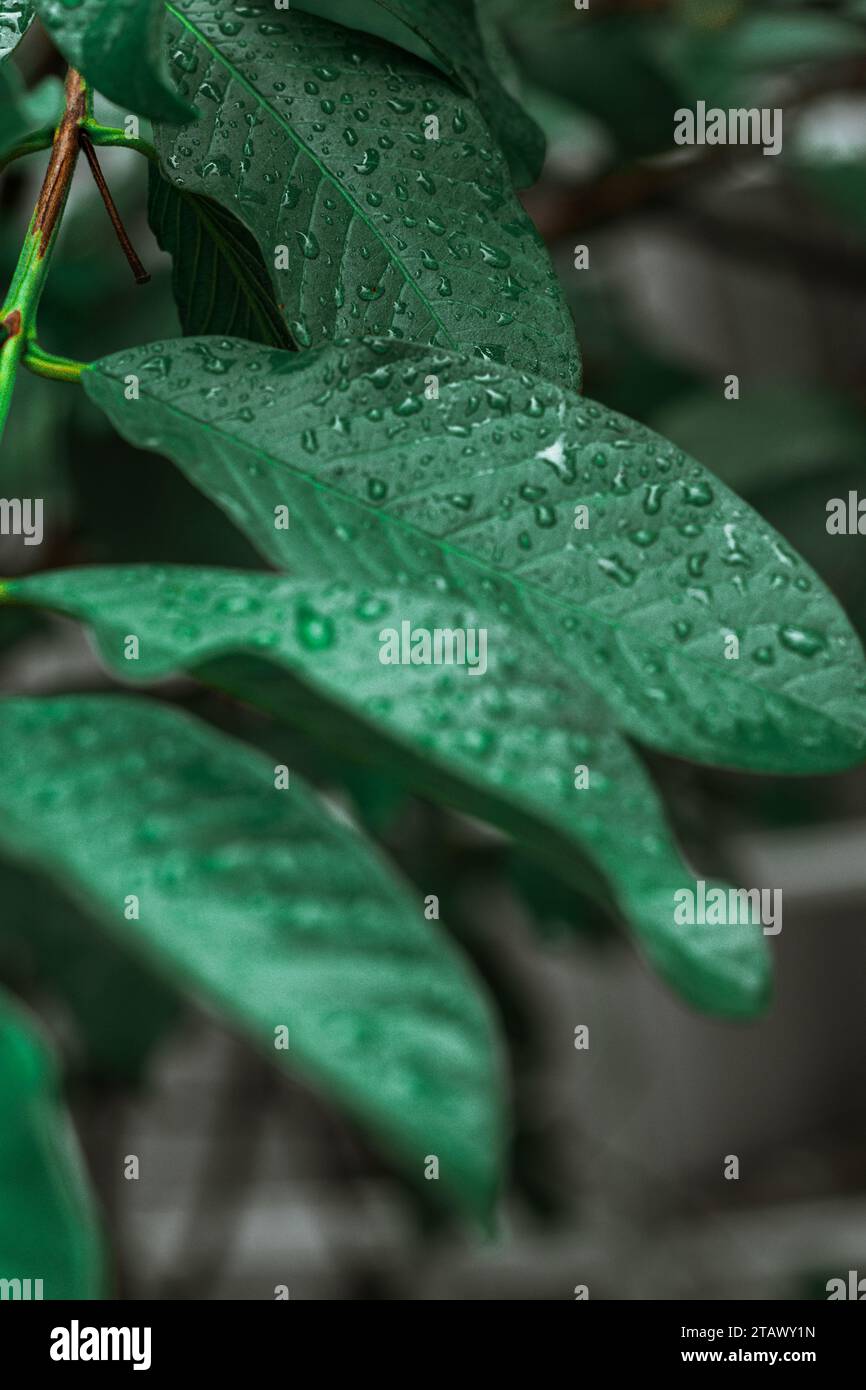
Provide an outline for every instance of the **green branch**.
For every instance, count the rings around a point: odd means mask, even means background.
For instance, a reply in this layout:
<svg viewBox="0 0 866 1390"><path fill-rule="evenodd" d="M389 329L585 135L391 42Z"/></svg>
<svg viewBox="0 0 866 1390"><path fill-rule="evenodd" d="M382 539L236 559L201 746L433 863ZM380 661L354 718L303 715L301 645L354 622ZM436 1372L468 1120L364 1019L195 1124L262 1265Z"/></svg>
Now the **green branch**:
<svg viewBox="0 0 866 1390"><path fill-rule="evenodd" d="M69 69L66 81L66 104L63 116L54 136L51 156L9 290L0 312L0 434L7 419L19 363L31 349L36 331L36 316L59 226L79 152L79 126L89 115L89 99L83 80L74 69Z"/></svg>

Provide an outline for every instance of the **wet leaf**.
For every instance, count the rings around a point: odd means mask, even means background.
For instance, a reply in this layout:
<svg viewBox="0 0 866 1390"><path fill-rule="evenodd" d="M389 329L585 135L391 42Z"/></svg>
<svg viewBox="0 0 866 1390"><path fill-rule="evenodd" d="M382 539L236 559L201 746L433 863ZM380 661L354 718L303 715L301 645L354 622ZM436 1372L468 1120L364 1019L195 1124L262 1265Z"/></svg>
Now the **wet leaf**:
<svg viewBox="0 0 866 1390"><path fill-rule="evenodd" d="M380 37L417 55L457 81L476 102L507 158L517 187L529 186L539 178L544 157L544 138L539 128L507 91L492 70L485 49L473 0L294 0L293 8Z"/></svg>
<svg viewBox="0 0 866 1390"><path fill-rule="evenodd" d="M371 332L461 348L486 359L532 369L572 387L580 374L573 327L545 247L515 196L506 162L473 102L434 69L376 40L296 11L263 22L256 6L220 20L207 0L186 0L181 7L169 6L169 46L181 91L194 101L202 119L183 129L157 127L155 135L164 174L187 192L210 196L244 222L258 243L292 337L301 348Z"/></svg>
<svg viewBox="0 0 866 1390"><path fill-rule="evenodd" d="M7 58L17 46L29 27L34 15L34 0L4 0L3 6L0 12L0 62Z"/></svg>
<svg viewBox="0 0 866 1390"><path fill-rule="evenodd" d="M218 202L177 188L150 166L148 220L161 248L171 254L173 261L172 288L184 334L234 334L248 340L287 348L291 346L291 337L273 297L270 282L257 245L244 225Z"/></svg>
<svg viewBox="0 0 866 1390"><path fill-rule="evenodd" d="M560 878L582 890L594 878L596 892L627 919L645 955L688 1000L701 1008L731 1014L752 1014L766 999L769 966L761 936L755 928L674 925L674 892L695 882L679 855L651 781L599 698L579 679L563 680L553 661L544 666L499 617L487 628L471 601L446 594L356 589L249 572L199 568L142 566L129 568L87 568L7 582L4 599L45 606L91 624L108 667L126 679L153 680L183 669L297 724L324 742L372 761L380 773L397 772L418 790L509 830ZM408 622L415 631L485 631L483 670L475 647L476 666L384 665L381 634ZM139 636L139 658L131 662L123 655L128 632ZM588 785L575 788L577 768L586 769Z"/></svg>
<svg viewBox="0 0 866 1390"><path fill-rule="evenodd" d="M79 70L92 87L126 111L169 122L189 121L192 113L189 105L178 98L167 77L163 54L164 8L161 0L60 0L33 0L35 10L54 43L70 65Z"/></svg>
<svg viewBox="0 0 866 1390"><path fill-rule="evenodd" d="M770 771L829 771L861 762L866 750L866 664L851 625L819 578L760 516L693 460L645 427L538 379L416 346L374 342L302 356L211 338L152 345L105 359L83 374L86 389L129 441L174 458L192 482L222 507L273 564L312 577L340 576L355 584L435 586L471 601L487 621L506 617L514 630L593 686L609 705L620 727L659 747L700 761ZM140 400L126 400L122 384L130 372L140 380ZM291 513L291 529L277 529L280 506Z"/></svg>
<svg viewBox="0 0 866 1390"><path fill-rule="evenodd" d="M496 1040L483 989L447 939L356 833L334 819L295 776L279 790L271 760L165 706L129 696L8 699L0 702L0 846L6 854L48 872L125 945L168 974L176 986L197 994L265 1049L277 1063L299 1070L374 1131L415 1180L422 1181L426 1155L439 1156L441 1189L458 1205L486 1216L494 1199L501 1166L503 1086ZM288 1029L288 1048L277 1048L280 1028Z"/></svg>

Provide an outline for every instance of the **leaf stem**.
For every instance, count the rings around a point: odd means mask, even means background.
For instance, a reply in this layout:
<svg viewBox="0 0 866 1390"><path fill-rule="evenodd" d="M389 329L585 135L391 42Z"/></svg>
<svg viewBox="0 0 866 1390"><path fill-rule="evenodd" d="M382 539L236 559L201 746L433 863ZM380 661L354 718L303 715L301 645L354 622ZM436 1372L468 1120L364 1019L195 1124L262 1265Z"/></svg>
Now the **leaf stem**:
<svg viewBox="0 0 866 1390"><path fill-rule="evenodd" d="M33 373L49 379L73 382L79 380L87 364L62 356L46 352L33 337L26 344L22 364Z"/></svg>
<svg viewBox="0 0 866 1390"><path fill-rule="evenodd" d="M54 135L50 159L9 290L0 312L0 434L7 418L18 366L36 332L36 316L59 226L79 152L79 127L89 114L90 101L84 81L75 69L70 68L67 74L65 110Z"/></svg>
<svg viewBox="0 0 866 1390"><path fill-rule="evenodd" d="M105 147L118 147L132 149L148 158L151 162L158 163L159 157L155 147L147 141L137 137L130 137L120 128L101 125L97 122L88 119L82 126L94 146Z"/></svg>
<svg viewBox="0 0 866 1390"><path fill-rule="evenodd" d="M137 284L146 284L150 279L150 275L145 269L133 246L107 184L98 160L93 144L87 131L82 129L79 135L80 145L85 155L118 239L135 278Z"/></svg>

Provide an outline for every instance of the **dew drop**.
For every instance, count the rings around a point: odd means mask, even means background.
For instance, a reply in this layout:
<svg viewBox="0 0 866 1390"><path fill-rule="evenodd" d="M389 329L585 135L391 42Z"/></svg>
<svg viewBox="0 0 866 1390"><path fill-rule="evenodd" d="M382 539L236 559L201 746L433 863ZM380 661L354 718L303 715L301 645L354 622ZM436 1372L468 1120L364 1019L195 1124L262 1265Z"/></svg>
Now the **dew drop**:
<svg viewBox="0 0 866 1390"><path fill-rule="evenodd" d="M822 635L813 629L790 626L784 626L779 629L779 639L782 645L792 652L805 657L811 657L826 648L826 640Z"/></svg>

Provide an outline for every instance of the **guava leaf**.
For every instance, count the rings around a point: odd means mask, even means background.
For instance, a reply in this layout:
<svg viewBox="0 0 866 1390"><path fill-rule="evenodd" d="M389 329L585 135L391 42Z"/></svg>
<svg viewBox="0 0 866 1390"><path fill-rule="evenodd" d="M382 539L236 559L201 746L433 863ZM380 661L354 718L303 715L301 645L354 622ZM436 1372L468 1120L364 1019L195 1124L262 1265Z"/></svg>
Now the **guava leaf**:
<svg viewBox="0 0 866 1390"><path fill-rule="evenodd" d="M226 209L209 198L187 192L168 182L152 164L149 170L148 219L161 249L171 254L173 261L172 288L183 330L186 335L215 334L236 335L249 340L289 348L292 342L284 320L274 301L270 281L256 243L244 225Z"/></svg>
<svg viewBox="0 0 866 1390"><path fill-rule="evenodd" d="M3 6L0 12L0 63L10 55L24 36L34 16L34 7L33 0L4 0Z"/></svg>
<svg viewBox="0 0 866 1390"><path fill-rule="evenodd" d="M54 1061L45 1043L23 1012L0 990L0 1276L0 1280L30 1280L30 1298L40 1297L32 1281L41 1280L43 1299L96 1299L104 1296L102 1243L83 1165L72 1127L61 1101ZM26 1296L25 1289L6 1291L1 1297Z"/></svg>
<svg viewBox="0 0 866 1390"><path fill-rule="evenodd" d="M708 763L768 771L829 771L859 763L866 752L866 666L860 644L841 609L818 577L762 518L693 460L643 426L544 381L440 351L375 341L300 355L219 339L189 339L133 349L96 363L81 377L89 394L130 442L165 453L232 519L276 566L312 577L342 577L357 585L440 586L471 601L486 621L505 615L513 628L593 686L613 711L619 726L655 746ZM140 382L140 399L129 400L123 385L130 374ZM278 507L290 509L291 529L277 529Z"/></svg>
<svg viewBox="0 0 866 1390"><path fill-rule="evenodd" d="M391 45L294 10L261 23L256 5L221 21L207 0L185 0L181 6L168 5L170 53L182 92L195 101L201 120L181 129L156 126L155 137L165 175L182 189L217 200L247 225L259 246L292 337L301 348L372 332L454 347L542 374L569 386L578 384L579 364L572 322L542 240L516 198L504 158L472 101L432 68L409 55L397 64ZM425 121L438 121L438 139L427 139Z"/></svg>
<svg viewBox="0 0 866 1390"><path fill-rule="evenodd" d="M495 1196L502 1158L503 1083L497 1044L483 989L448 940L355 832L337 821L293 774L283 791L269 759L167 707L127 696L7 699L0 702L0 847L12 857L42 868L103 922L116 939L167 973L176 986L195 992L274 1056L275 1062L297 1068L369 1127L419 1182L428 1154L440 1158L440 1188L459 1206L487 1215ZM288 1028L288 1049L276 1047L279 1028Z"/></svg>
<svg viewBox="0 0 866 1390"><path fill-rule="evenodd" d="M381 633L409 621L414 630L482 628L482 618L465 599L393 589L376 592L242 571L181 566L65 570L5 584L3 599L48 607L92 625L107 667L129 680L154 680L182 669L298 724L328 744L374 761L379 771L397 771L414 788L509 830L559 877L581 889L600 875L610 889L599 894L625 916L648 959L696 1007L728 1014L752 1014L766 1000L769 963L762 938L754 927L687 927L674 924L675 890L694 886L694 876L679 857L652 782L598 697L581 680L563 681L552 663L546 668L519 642L501 616L485 629L485 670L476 674L465 666L385 665L380 659ZM124 657L129 633L140 641L137 660ZM575 789L576 768L587 768L588 787Z"/></svg>
<svg viewBox="0 0 866 1390"><path fill-rule="evenodd" d="M78 69L93 88L125 110L156 120L171 122L188 122L194 114L190 106L177 96L168 77L164 59L164 6L161 0L60 0L33 0L35 10L52 39L69 64Z"/></svg>
<svg viewBox="0 0 866 1390"><path fill-rule="evenodd" d="M474 99L507 158L517 188L529 186L539 178L544 158L544 136L536 124L511 96L494 73L485 49L473 0L295 0L292 7L353 29L362 30L403 48L435 66L458 83Z"/></svg>

